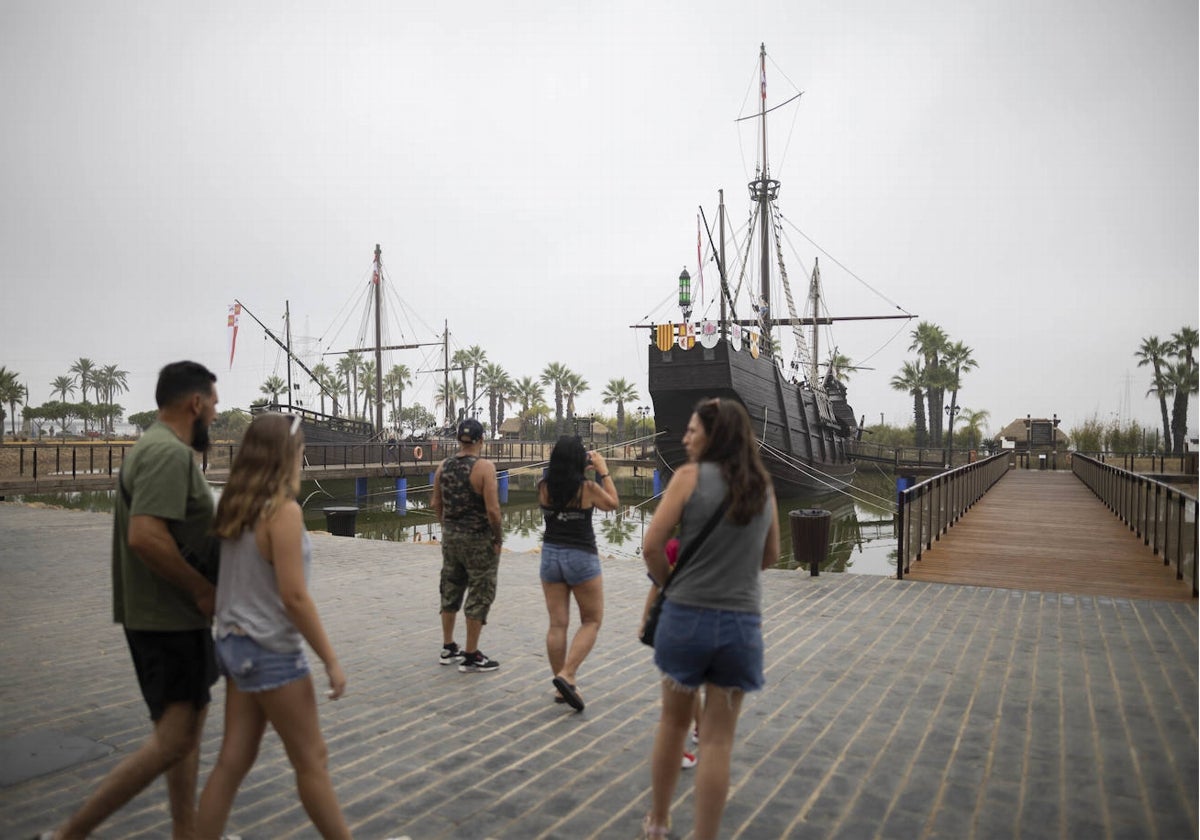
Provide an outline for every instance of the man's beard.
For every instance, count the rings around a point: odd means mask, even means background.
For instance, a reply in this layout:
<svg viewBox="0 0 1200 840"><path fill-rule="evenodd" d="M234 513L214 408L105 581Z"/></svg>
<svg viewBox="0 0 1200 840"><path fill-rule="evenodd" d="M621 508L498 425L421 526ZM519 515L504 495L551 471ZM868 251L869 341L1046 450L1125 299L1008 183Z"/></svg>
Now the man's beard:
<svg viewBox="0 0 1200 840"><path fill-rule="evenodd" d="M210 445L209 426L204 422L204 418L198 416L193 423L193 438L190 446L197 452L202 453L206 452Z"/></svg>

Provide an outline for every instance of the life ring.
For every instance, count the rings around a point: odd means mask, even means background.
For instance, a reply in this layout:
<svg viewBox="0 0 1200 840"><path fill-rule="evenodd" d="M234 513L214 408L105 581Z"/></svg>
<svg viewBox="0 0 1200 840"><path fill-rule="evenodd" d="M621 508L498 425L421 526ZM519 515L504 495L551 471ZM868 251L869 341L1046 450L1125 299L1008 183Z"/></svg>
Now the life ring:
<svg viewBox="0 0 1200 840"><path fill-rule="evenodd" d="M420 460L423 455L423 451L421 446L418 445L413 448L413 455L415 460Z"/></svg>

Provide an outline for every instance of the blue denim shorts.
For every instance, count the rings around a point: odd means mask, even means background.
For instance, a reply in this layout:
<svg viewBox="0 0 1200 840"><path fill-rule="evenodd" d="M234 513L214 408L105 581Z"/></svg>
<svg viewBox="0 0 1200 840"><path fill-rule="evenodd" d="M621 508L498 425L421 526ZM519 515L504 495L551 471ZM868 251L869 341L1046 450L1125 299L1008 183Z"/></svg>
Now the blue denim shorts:
<svg viewBox="0 0 1200 840"><path fill-rule="evenodd" d="M217 663L220 673L232 680L236 687L243 692L260 692L276 689L310 674L310 669L304 650L288 653L280 653L264 648L248 636L231 633L223 638L217 638L215 646Z"/></svg>
<svg viewBox="0 0 1200 840"><path fill-rule="evenodd" d="M762 625L761 616L757 614L695 607L674 603L668 598L664 603L655 635L654 663L666 677L686 688L697 688L706 683L721 688L753 691L761 689L764 683Z"/></svg>
<svg viewBox="0 0 1200 840"><path fill-rule="evenodd" d="M541 555L540 576L543 583L565 583L571 586L576 586L601 575L602 571L599 556L579 548L543 543Z"/></svg>

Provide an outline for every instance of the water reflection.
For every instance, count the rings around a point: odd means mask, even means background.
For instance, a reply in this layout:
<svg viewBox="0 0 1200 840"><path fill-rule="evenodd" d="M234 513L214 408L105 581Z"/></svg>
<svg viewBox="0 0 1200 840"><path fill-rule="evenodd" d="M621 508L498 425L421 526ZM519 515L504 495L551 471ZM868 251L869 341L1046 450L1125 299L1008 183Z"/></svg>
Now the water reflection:
<svg viewBox="0 0 1200 840"><path fill-rule="evenodd" d="M830 549L820 571L894 575L896 551L893 523L894 481L889 475L877 473L858 477L848 494L834 494L782 501L780 507L782 569L804 565L793 555L789 512L800 509L817 508L830 511ZM398 512L396 487L392 479L369 479L362 496L355 493L363 488L351 480L305 482L300 497L304 504L306 525L312 530L326 530L325 506L358 506L356 532L359 537L400 542L437 542L442 531L428 508L430 485L409 485L404 513ZM600 554L640 562L641 539L656 507L646 479L622 480L619 485L623 507L611 513L596 512L595 527ZM520 554L539 551L543 525L532 476L513 476L507 500L502 506L506 550Z"/></svg>

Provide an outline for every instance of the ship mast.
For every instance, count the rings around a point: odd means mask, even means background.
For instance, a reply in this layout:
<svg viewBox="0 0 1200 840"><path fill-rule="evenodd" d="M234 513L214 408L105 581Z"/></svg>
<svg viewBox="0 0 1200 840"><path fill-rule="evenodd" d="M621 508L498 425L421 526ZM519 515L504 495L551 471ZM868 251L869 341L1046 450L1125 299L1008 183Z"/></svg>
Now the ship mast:
<svg viewBox="0 0 1200 840"><path fill-rule="evenodd" d="M381 322L382 318L381 291L382 286L381 275L381 248L378 242L375 246L372 282L374 286L375 313L375 432L377 436L381 437L383 433L382 349Z"/></svg>
<svg viewBox="0 0 1200 840"><path fill-rule="evenodd" d="M780 185L778 180L770 179L767 154L765 53L765 42L760 47L760 111L759 115L762 149L762 157L759 177L748 184L752 200L757 204L760 229L760 294L761 304L760 317L765 332L769 331L770 305L770 229L771 225L770 202L774 201Z"/></svg>

